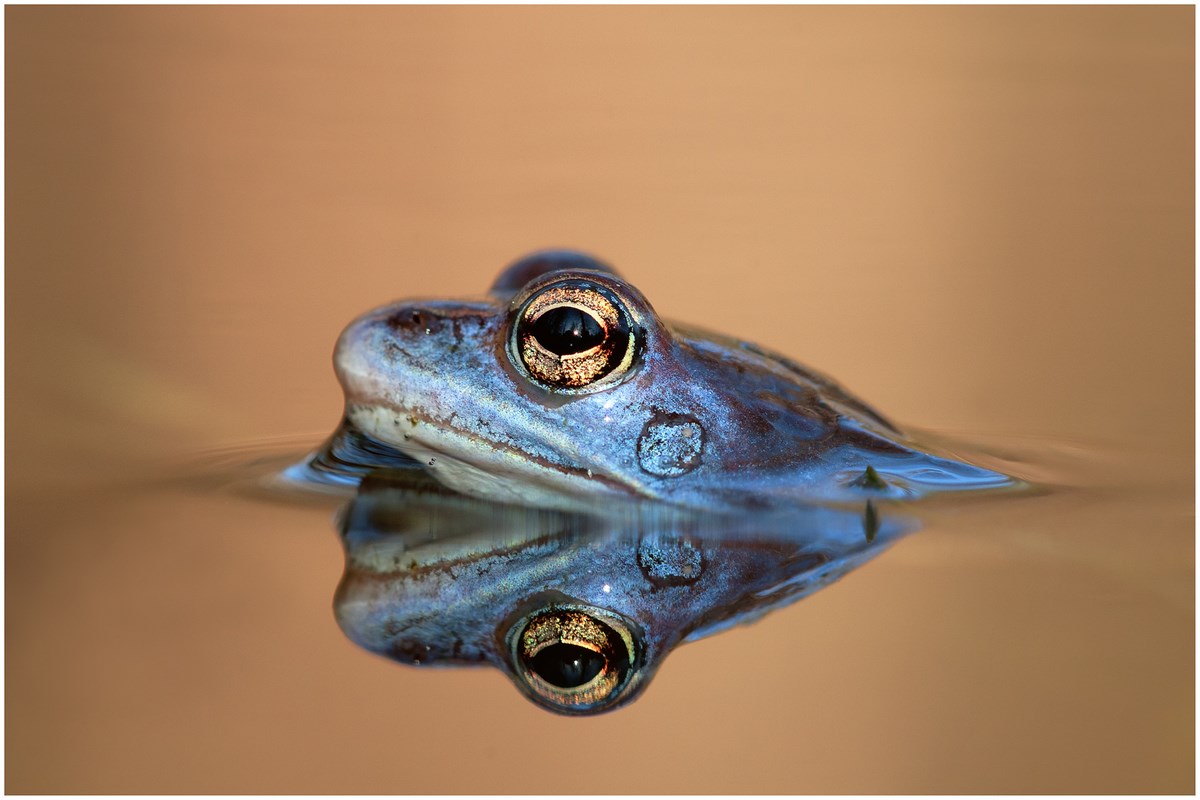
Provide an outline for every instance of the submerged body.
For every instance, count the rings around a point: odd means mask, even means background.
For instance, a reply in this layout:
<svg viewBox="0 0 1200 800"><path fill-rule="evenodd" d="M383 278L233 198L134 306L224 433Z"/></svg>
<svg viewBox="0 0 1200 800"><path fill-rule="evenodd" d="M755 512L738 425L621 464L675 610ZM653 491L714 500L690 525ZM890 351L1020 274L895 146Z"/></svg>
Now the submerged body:
<svg viewBox="0 0 1200 800"><path fill-rule="evenodd" d="M604 263L571 251L546 251L519 261L501 275L485 301L401 301L364 314L342 333L335 352L335 367L346 396L345 428L329 448L351 435L370 443L363 468L391 464L399 454L422 464L442 483L465 494L500 501L563 507L608 498L649 499L694 507L733 506L777 501L853 501L868 497L913 497L940 490L992 488L1011 484L1008 476L918 450L880 414L823 376L753 344L662 320L642 295Z"/></svg>

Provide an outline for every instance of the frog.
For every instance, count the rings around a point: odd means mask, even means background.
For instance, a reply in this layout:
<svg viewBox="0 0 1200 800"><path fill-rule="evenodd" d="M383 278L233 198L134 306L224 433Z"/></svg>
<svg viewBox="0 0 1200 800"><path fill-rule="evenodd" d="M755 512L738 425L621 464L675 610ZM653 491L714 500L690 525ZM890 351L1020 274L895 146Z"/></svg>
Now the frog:
<svg viewBox="0 0 1200 800"><path fill-rule="evenodd" d="M412 667L493 667L506 674L522 696L544 710L568 716L593 716L622 708L642 696L666 659L676 648L758 620L836 582L918 528L916 520L892 509L882 513L839 506L792 504L756 509L696 509L652 501L585 506L573 510L534 508L473 498L453 491L418 471L390 468L368 472L338 520L346 563L333 602L336 621L347 638L367 651Z"/></svg>
<svg viewBox="0 0 1200 800"><path fill-rule="evenodd" d="M470 299L420 299L395 301L362 314L343 330L334 349L334 367L346 401L340 429L309 463L352 484L371 468L407 466L427 471L444 485L473 498L559 508L633 500L663 502L694 508L745 507L776 503L857 503L866 498L905 500L947 491L980 490L1015 486L1010 476L921 447L883 415L825 375L772 350L738 338L661 318L645 296L606 262L581 251L556 249L533 252L502 269L486 296Z"/></svg>

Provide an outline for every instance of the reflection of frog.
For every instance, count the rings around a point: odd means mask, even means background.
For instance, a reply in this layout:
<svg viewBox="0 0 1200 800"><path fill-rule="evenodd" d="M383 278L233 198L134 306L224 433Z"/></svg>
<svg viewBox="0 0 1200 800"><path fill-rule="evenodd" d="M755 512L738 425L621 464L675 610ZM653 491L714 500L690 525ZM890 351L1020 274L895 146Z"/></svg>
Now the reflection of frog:
<svg viewBox="0 0 1200 800"><path fill-rule="evenodd" d="M641 294L602 263L576 252L546 251L517 262L500 276L486 301L402 301L365 314L343 331L335 352L335 366L346 395L346 423L342 433L372 445L359 453L364 468L388 463L374 460L369 451L391 448L426 465L441 482L464 493L492 499L561 506L582 498L622 497L660 499L683 505L712 507L753 497L758 499L849 500L865 496L917 496L933 490L993 487L1009 483L1004 475L916 450L889 422L827 378L753 344L662 321Z"/></svg>
<svg viewBox="0 0 1200 800"><path fill-rule="evenodd" d="M552 710L570 714L600 713L638 697L674 646L759 617L827 585L877 554L912 526L893 515L875 516L870 502L852 509L794 505L769 510L699 511L660 503L611 504L606 510L581 513L504 505L458 496L415 473L378 472L368 476L341 518L346 567L334 603L337 620L349 639L371 651L410 665L489 664L501 668L531 700Z"/></svg>

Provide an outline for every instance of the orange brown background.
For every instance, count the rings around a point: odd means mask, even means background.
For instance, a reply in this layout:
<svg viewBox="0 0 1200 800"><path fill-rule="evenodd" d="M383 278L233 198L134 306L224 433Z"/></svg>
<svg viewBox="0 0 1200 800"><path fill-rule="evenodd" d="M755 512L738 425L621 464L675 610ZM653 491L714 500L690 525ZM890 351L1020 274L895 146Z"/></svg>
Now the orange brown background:
<svg viewBox="0 0 1200 800"><path fill-rule="evenodd" d="M440 7L297 8L15 7L6 8L6 789L11 792L1192 792L1194 788L1194 346L1194 10L1180 7ZM396 297L481 294L507 260L552 244L587 248L618 266L664 314L760 341L833 375L895 419L934 429L1019 439L1075 459L1057 476L1069 491L977 507L934 524L836 586L756 625L680 649L636 706L595 720L560 719L533 708L492 671L406 669L358 652L339 635L328 608L341 558L327 511L252 502L169 478L211 449L327 432L341 408L328 357L339 328L360 311Z"/></svg>

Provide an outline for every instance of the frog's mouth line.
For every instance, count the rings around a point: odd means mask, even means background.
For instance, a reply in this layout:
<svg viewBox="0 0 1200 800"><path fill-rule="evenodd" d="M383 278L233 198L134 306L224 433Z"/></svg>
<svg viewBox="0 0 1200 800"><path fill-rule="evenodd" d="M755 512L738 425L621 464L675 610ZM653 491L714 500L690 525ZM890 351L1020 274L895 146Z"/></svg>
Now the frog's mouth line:
<svg viewBox="0 0 1200 800"><path fill-rule="evenodd" d="M347 416L360 430L395 447L405 454L428 465L453 488L459 488L454 471L455 466L472 471L479 478L487 477L498 483L504 482L507 475L515 475L524 486L532 480L550 492L578 498L581 484L592 495L618 494L637 499L660 499L644 487L587 468L565 465L525 451L513 445L484 438L417 410L386 402L377 402L367 405L352 405L347 408ZM504 468L515 463L534 466L533 471ZM471 458L472 451L495 455L495 459ZM363 425L363 412L377 418L374 425ZM421 428L437 433L436 439L417 435ZM456 440L464 444L460 447L450 447ZM382 434L396 430L400 436Z"/></svg>

